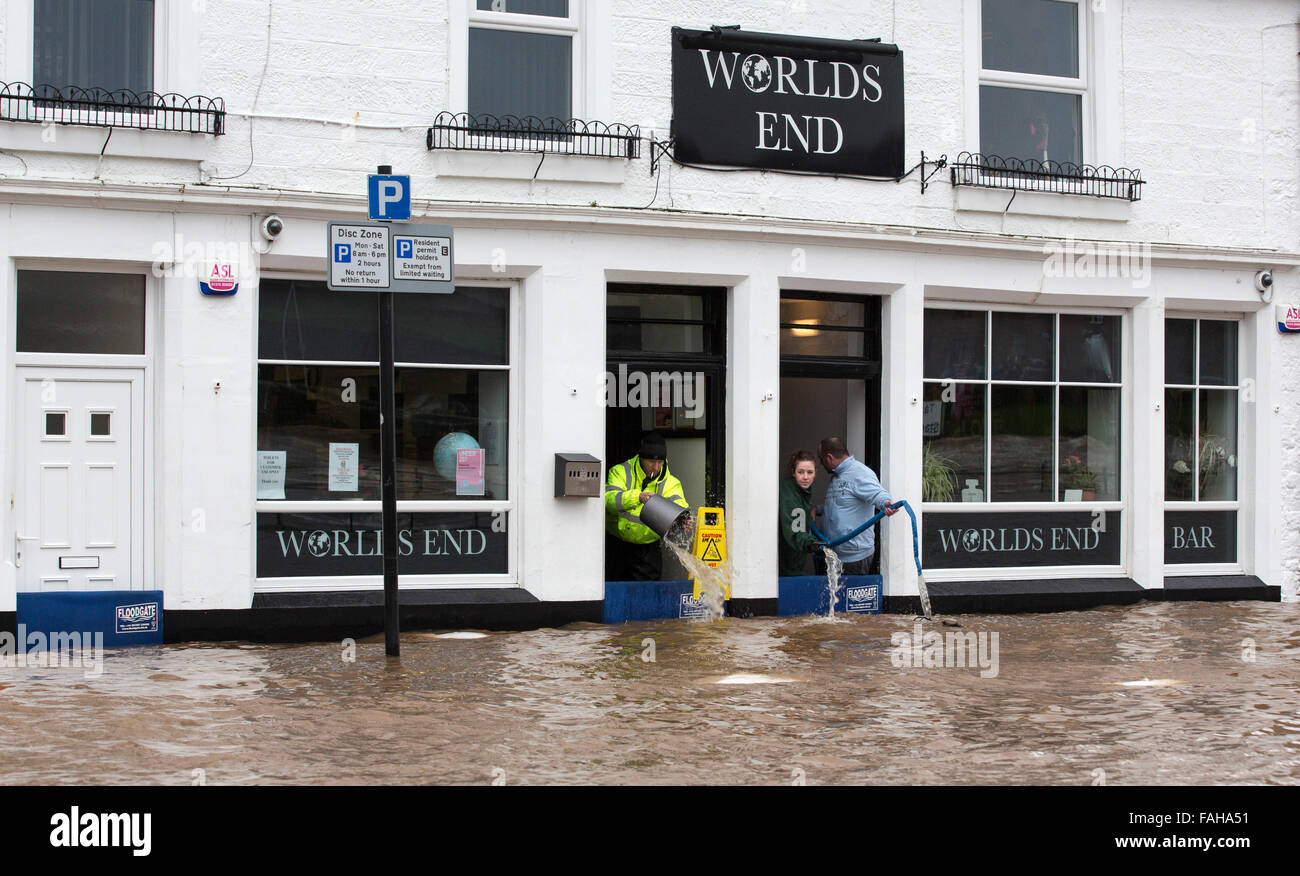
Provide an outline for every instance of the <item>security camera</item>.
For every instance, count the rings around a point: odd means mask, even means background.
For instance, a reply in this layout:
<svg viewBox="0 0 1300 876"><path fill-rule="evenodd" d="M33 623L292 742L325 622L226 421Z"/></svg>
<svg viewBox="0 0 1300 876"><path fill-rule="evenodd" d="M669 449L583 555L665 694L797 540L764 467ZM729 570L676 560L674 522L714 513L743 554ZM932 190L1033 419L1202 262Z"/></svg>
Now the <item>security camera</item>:
<svg viewBox="0 0 1300 876"><path fill-rule="evenodd" d="M273 241L281 235L284 229L284 222L279 216L274 214L268 216L263 219L260 225L260 234L268 241Z"/></svg>
<svg viewBox="0 0 1300 876"><path fill-rule="evenodd" d="M1262 299L1266 302L1272 297L1273 278L1271 272L1266 270L1257 271L1254 278L1254 284L1256 289L1260 294Z"/></svg>

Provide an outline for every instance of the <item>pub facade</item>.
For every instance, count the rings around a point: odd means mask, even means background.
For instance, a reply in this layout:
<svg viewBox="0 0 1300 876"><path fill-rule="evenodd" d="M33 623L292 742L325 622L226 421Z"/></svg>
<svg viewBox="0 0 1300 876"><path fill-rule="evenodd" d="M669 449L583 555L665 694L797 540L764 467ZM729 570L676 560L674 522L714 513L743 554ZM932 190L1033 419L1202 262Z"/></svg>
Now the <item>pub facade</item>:
<svg viewBox="0 0 1300 876"><path fill-rule="evenodd" d="M725 508L733 615L776 611L778 487L790 454L834 434L919 513L919 554L931 592L946 611L1059 609L1149 598L1295 598L1300 565L1300 397L1292 379L1300 349L1286 313L1300 303L1297 86L1283 71L1300 38L1286 3L1243 2L1227 22L1195 4L1073 0L945 0L939 3L752 2L701 21L696 5L564 0L455 0L400 8L278 2L259 18L233 2L7 3L0 110L0 310L4 315L4 525L12 536L0 567L0 616L13 620L22 593L161 590L168 637L297 638L374 624L381 594L379 321L373 292L329 290L328 223L366 220L367 178L381 164L410 177L411 220L455 229L455 292L395 296L398 541L405 623L431 627L553 625L603 617L605 507L598 497L559 494L556 455L595 457L603 472L633 456L644 431L660 431L691 506ZM911 530L900 516L879 527L885 610L915 611L918 591ZM1222 36L1190 60L1184 35L1199 25Z"/></svg>

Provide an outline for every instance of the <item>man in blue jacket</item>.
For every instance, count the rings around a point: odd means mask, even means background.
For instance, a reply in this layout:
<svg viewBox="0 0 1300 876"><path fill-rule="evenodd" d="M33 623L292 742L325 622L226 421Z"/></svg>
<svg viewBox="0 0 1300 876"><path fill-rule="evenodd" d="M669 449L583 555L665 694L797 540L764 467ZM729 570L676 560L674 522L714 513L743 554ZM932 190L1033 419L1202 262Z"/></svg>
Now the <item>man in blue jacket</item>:
<svg viewBox="0 0 1300 876"><path fill-rule="evenodd" d="M862 525L880 509L885 509L886 516L892 516L898 509L885 507L896 501L883 487L873 471L849 453L843 440L837 437L828 437L819 442L818 458L831 477L826 493L821 530L832 542ZM855 537L833 548L844 565L843 574L859 575L868 574L875 549L873 528L867 528Z"/></svg>

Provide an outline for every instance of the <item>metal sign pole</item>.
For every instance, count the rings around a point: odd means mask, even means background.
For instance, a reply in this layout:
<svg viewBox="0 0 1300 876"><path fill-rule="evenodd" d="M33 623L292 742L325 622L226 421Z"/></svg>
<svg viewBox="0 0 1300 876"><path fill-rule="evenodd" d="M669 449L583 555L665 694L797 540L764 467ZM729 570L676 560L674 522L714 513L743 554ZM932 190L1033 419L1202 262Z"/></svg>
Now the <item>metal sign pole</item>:
<svg viewBox="0 0 1300 876"><path fill-rule="evenodd" d="M385 650L388 657L400 656L400 626L398 592L398 570L396 489L395 380L394 372L393 305L394 293L385 291L379 294L381 446L382 501L382 530L385 619Z"/></svg>
<svg viewBox="0 0 1300 876"><path fill-rule="evenodd" d="M384 291L379 294L381 450L382 512L382 543L383 551L385 654L390 657L400 656L400 623L398 585L398 552L397 548L395 394L393 317L394 292ZM379 166L379 174L391 174L391 166Z"/></svg>
<svg viewBox="0 0 1300 876"><path fill-rule="evenodd" d="M400 623L396 470L397 458L394 359L394 293L453 294L455 290L454 269L454 229L445 225L410 223L410 177L392 175L390 166L382 166L368 179L368 222L327 222L327 288L333 291L373 291L378 293L380 343L380 435L382 522L381 526L385 645L386 656L400 656Z"/></svg>

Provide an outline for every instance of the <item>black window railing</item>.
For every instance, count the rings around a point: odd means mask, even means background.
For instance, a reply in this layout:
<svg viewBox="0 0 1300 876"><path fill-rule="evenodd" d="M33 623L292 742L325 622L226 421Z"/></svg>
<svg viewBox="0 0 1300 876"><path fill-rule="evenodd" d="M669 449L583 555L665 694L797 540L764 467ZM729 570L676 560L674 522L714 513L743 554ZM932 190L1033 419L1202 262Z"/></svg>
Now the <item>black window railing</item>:
<svg viewBox="0 0 1300 876"><path fill-rule="evenodd" d="M26 83L0 83L0 121L8 121L81 126L126 128L220 135L224 133L226 109L222 99L199 96L188 97L174 93L137 92L126 89L112 90L72 86L30 85Z"/></svg>
<svg viewBox="0 0 1300 876"><path fill-rule="evenodd" d="M442 149L502 152L552 153L634 159L640 155L640 127L592 120L504 116L440 112L427 133L427 148L431 150Z"/></svg>
<svg viewBox="0 0 1300 876"><path fill-rule="evenodd" d="M1135 201L1140 200L1142 181L1139 170L1050 161L1025 160L963 151L950 166L952 186L965 185L1028 191L1086 195Z"/></svg>

